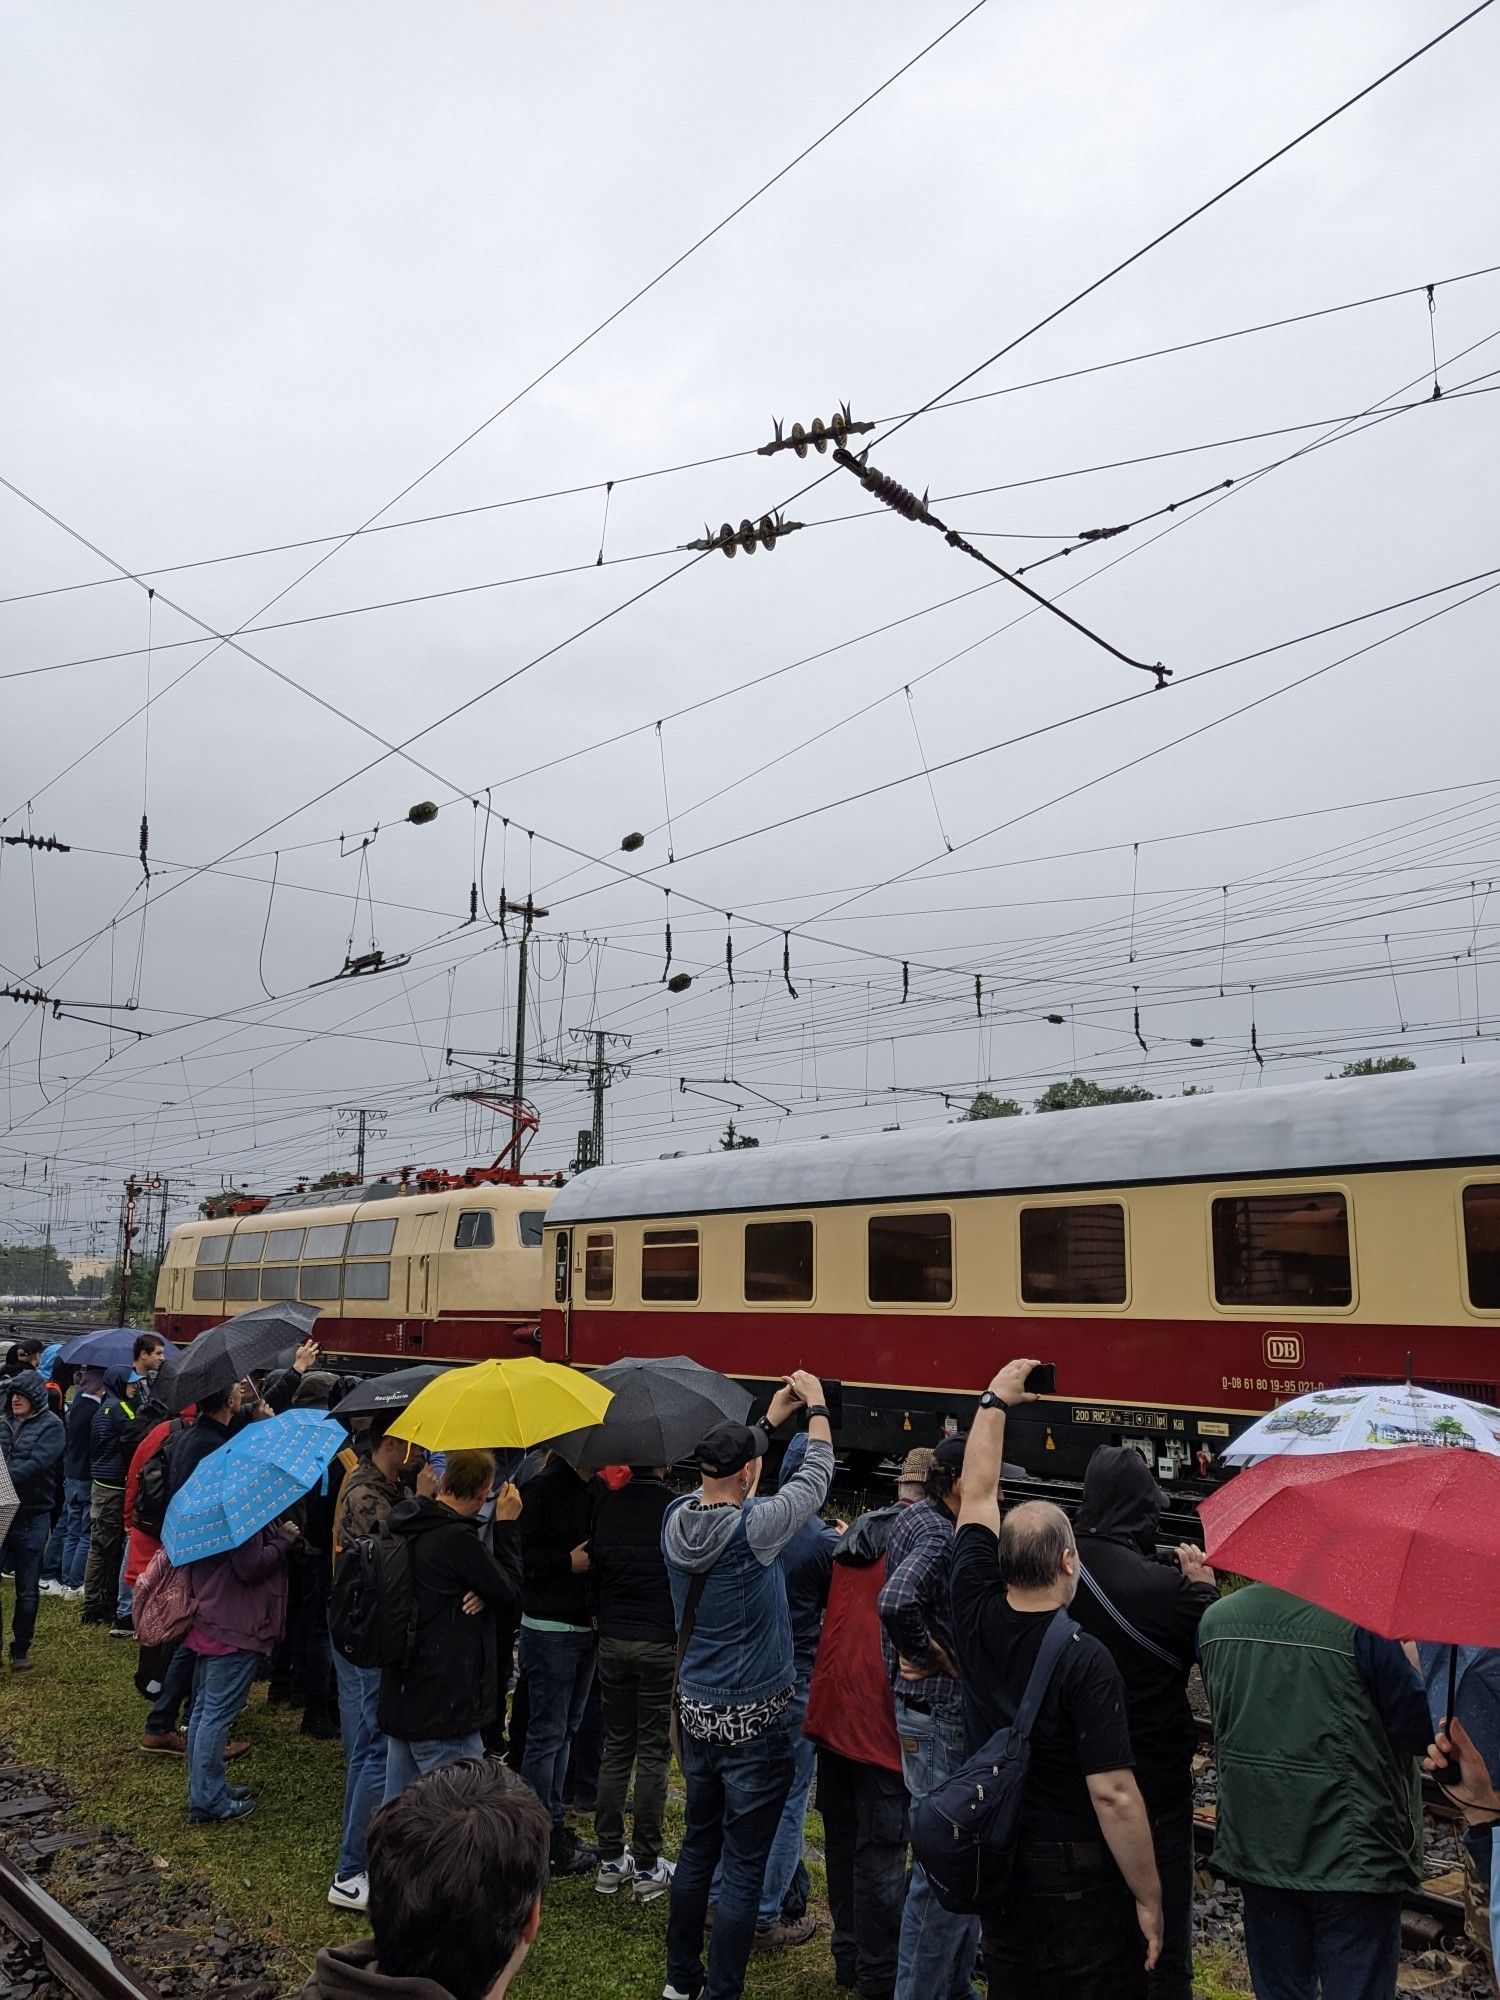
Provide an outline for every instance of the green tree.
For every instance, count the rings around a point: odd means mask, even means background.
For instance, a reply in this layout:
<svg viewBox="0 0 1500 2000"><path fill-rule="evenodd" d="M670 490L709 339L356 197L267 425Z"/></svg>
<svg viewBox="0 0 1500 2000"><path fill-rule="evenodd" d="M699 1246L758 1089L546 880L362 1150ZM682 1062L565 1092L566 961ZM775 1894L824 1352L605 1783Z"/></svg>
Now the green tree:
<svg viewBox="0 0 1500 2000"><path fill-rule="evenodd" d="M1153 1101L1155 1094L1137 1085L1103 1086L1092 1080L1074 1076L1070 1079L1054 1081L1042 1096L1035 1101L1035 1109L1038 1113L1111 1104Z"/></svg>
<svg viewBox="0 0 1500 2000"><path fill-rule="evenodd" d="M1363 1058L1346 1063L1338 1073L1339 1078L1379 1075L1413 1071L1417 1066L1411 1058L1400 1055L1373 1058Z"/></svg>
<svg viewBox="0 0 1500 2000"><path fill-rule="evenodd" d="M760 1147L760 1141L756 1136L739 1133L732 1120L727 1123L724 1134L719 1141L721 1150L740 1150Z"/></svg>
<svg viewBox="0 0 1500 2000"><path fill-rule="evenodd" d="M59 1297L72 1295L73 1287L67 1262L49 1244L31 1245L14 1244L0 1247L0 1293L17 1295Z"/></svg>
<svg viewBox="0 0 1500 2000"><path fill-rule="evenodd" d="M1012 1098L1000 1099L988 1090L980 1090L974 1097L966 1111L962 1113L959 1122L968 1122L1023 1115L1023 1107Z"/></svg>

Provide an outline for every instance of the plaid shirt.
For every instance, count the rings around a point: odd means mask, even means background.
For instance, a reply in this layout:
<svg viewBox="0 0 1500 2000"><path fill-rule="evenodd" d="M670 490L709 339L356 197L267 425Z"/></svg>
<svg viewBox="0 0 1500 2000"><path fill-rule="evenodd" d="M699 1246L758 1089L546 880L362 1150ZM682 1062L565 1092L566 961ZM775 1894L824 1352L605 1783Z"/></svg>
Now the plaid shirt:
<svg viewBox="0 0 1500 2000"><path fill-rule="evenodd" d="M917 1683L903 1679L898 1666L901 1657L920 1667L927 1663L930 1642L936 1640L951 1660L956 1658L949 1586L950 1565L955 1538L955 1522L941 1502L925 1499L902 1509L891 1528L886 1549L886 1577L878 1601L885 1666L898 1702L929 1711L937 1717L961 1713L961 1688L956 1678L941 1672Z"/></svg>

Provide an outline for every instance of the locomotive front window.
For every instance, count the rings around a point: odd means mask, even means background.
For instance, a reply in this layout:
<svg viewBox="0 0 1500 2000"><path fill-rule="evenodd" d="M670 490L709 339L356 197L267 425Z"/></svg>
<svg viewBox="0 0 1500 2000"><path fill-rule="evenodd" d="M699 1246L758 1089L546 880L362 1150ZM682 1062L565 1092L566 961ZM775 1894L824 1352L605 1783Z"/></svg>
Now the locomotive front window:
<svg viewBox="0 0 1500 2000"><path fill-rule="evenodd" d="M344 1298L351 1299L386 1300L390 1295L390 1264L386 1262L347 1264L344 1269Z"/></svg>
<svg viewBox="0 0 1500 2000"><path fill-rule="evenodd" d="M196 1263L198 1267L213 1266L222 1266L226 1261L231 1237L225 1234L200 1237L197 1247Z"/></svg>
<svg viewBox="0 0 1500 2000"><path fill-rule="evenodd" d="M871 1216L868 1227L868 1295L873 1302L943 1304L951 1302L953 1295L952 1219L946 1212Z"/></svg>
<svg viewBox="0 0 1500 2000"><path fill-rule="evenodd" d="M393 1246L396 1225L395 1218L354 1222L350 1229L348 1252L349 1256L388 1256Z"/></svg>
<svg viewBox="0 0 1500 2000"><path fill-rule="evenodd" d="M700 1270L700 1247L697 1229L671 1229L644 1231L641 1268L641 1295L643 1300L670 1302L695 1302L699 1296Z"/></svg>
<svg viewBox="0 0 1500 2000"><path fill-rule="evenodd" d="M220 1270L195 1270L193 1282L193 1298L195 1302L217 1302L223 1300L225 1274Z"/></svg>
<svg viewBox="0 0 1500 2000"><path fill-rule="evenodd" d="M1020 1212L1021 1298L1027 1304L1124 1304L1127 1294L1124 1208L1119 1203L1094 1203L1023 1208Z"/></svg>
<svg viewBox="0 0 1500 2000"><path fill-rule="evenodd" d="M543 1241L543 1232L546 1212L542 1210L527 1210L518 1212L518 1236L521 1246L527 1248L540 1248Z"/></svg>
<svg viewBox="0 0 1500 2000"><path fill-rule="evenodd" d="M338 1263L328 1264L303 1264L299 1274L299 1297L306 1302L324 1303L339 1300L342 1270ZM342 1225L338 1232L342 1236Z"/></svg>
<svg viewBox="0 0 1500 2000"><path fill-rule="evenodd" d="M337 1259L343 1257L348 1225L342 1223L337 1225L318 1225L307 1229L303 1255L310 1260Z"/></svg>
<svg viewBox="0 0 1500 2000"><path fill-rule="evenodd" d="M586 1235L585 1243L584 1295L586 1300L594 1302L611 1302L614 1294L614 1238L612 1232L593 1232Z"/></svg>
<svg viewBox="0 0 1500 2000"><path fill-rule="evenodd" d="M749 1302L806 1303L813 1298L813 1225L809 1220L745 1224L744 1298Z"/></svg>
<svg viewBox="0 0 1500 2000"><path fill-rule="evenodd" d="M260 1261L265 1235L264 1231L239 1232L231 1239L228 1261L231 1265L252 1264Z"/></svg>
<svg viewBox="0 0 1500 2000"><path fill-rule="evenodd" d="M495 1242L493 1214L487 1210L460 1212L457 1223L454 1242L455 1249L485 1248L493 1247Z"/></svg>
<svg viewBox="0 0 1500 2000"><path fill-rule="evenodd" d="M1340 1192L1221 1196L1212 1201L1212 1238L1216 1300L1222 1305L1308 1309L1348 1307L1352 1299L1352 1276L1346 1200Z"/></svg>
<svg viewBox="0 0 1500 2000"><path fill-rule="evenodd" d="M1476 1311L1500 1310L1500 1184L1481 1184L1464 1188L1462 1196L1469 1302Z"/></svg>
<svg viewBox="0 0 1500 2000"><path fill-rule="evenodd" d="M291 1300L297 1298L297 1266L263 1266L260 1273L260 1296L262 1300Z"/></svg>

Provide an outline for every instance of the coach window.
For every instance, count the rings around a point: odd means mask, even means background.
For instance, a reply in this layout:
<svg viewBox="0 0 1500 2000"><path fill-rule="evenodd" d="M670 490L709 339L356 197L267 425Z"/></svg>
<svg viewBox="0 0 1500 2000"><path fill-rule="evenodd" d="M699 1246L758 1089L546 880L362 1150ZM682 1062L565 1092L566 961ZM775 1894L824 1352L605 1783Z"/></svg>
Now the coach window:
<svg viewBox="0 0 1500 2000"><path fill-rule="evenodd" d="M584 1281L584 1297L589 1302L612 1302L614 1294L614 1264L615 1248L613 1232L589 1232L585 1238Z"/></svg>
<svg viewBox="0 0 1500 2000"><path fill-rule="evenodd" d="M228 1261L230 1265L252 1264L260 1261L265 1238L265 1231L251 1231L237 1233L231 1240Z"/></svg>
<svg viewBox="0 0 1500 2000"><path fill-rule="evenodd" d="M1117 1202L1023 1207L1020 1212L1020 1259L1022 1303L1041 1305L1079 1304L1122 1305L1127 1299L1127 1282L1124 1207Z"/></svg>
<svg viewBox="0 0 1500 2000"><path fill-rule="evenodd" d="M1500 1183L1472 1185L1464 1188L1462 1199L1469 1305L1477 1311L1500 1311Z"/></svg>
<svg viewBox="0 0 1500 2000"><path fill-rule="evenodd" d="M872 1302L947 1304L953 1297L952 1217L945 1212L871 1216L868 1227L868 1295Z"/></svg>
<svg viewBox="0 0 1500 2000"><path fill-rule="evenodd" d="M700 1276L700 1248L698 1231L694 1228L683 1229L645 1230L643 1237L641 1272L641 1297L647 1301L690 1303L698 1300Z"/></svg>
<svg viewBox="0 0 1500 2000"><path fill-rule="evenodd" d="M263 1266L260 1273L260 1299L269 1301L292 1300L297 1297L297 1287L298 1271L296 1266Z"/></svg>
<svg viewBox="0 0 1500 2000"><path fill-rule="evenodd" d="M344 1268L343 1294L345 1299L386 1300L390 1295L390 1263L382 1262L349 1263Z"/></svg>
<svg viewBox="0 0 1500 2000"><path fill-rule="evenodd" d="M389 1256L393 1245L396 1226L395 1218L354 1222L350 1229L347 1254L351 1256Z"/></svg>
<svg viewBox="0 0 1500 2000"><path fill-rule="evenodd" d="M193 1278L192 1296L195 1302L220 1302L224 1296L225 1273L218 1269L196 1269ZM221 1237L220 1242L228 1240Z"/></svg>
<svg viewBox="0 0 1500 2000"><path fill-rule="evenodd" d="M1352 1300L1352 1275L1346 1199L1340 1192L1224 1196L1212 1201L1212 1240L1216 1299L1219 1305L1305 1309L1348 1307Z"/></svg>
<svg viewBox="0 0 1500 2000"><path fill-rule="evenodd" d="M337 1225L316 1225L307 1230L303 1255L310 1261L342 1258L344 1251L348 1225L341 1223Z"/></svg>
<svg viewBox="0 0 1500 2000"><path fill-rule="evenodd" d="M301 1228L291 1229L284 1228L272 1230L267 1233L263 1256L265 1263L295 1262L301 1256L304 1232Z"/></svg>
<svg viewBox="0 0 1500 2000"><path fill-rule="evenodd" d="M304 1302L324 1303L337 1301L340 1296L342 1268L338 1263L325 1264L303 1264L299 1274L299 1296ZM311 1230L310 1235L318 1233Z"/></svg>
<svg viewBox="0 0 1500 2000"><path fill-rule="evenodd" d="M198 1267L213 1266L221 1266L226 1262L229 1244L232 1238L226 1234L200 1237L197 1247L196 1263Z"/></svg>
<svg viewBox="0 0 1500 2000"><path fill-rule="evenodd" d="M542 1210L524 1210L518 1212L517 1222L519 1243L525 1248L539 1248L542 1244L546 1212Z"/></svg>
<svg viewBox="0 0 1500 2000"><path fill-rule="evenodd" d="M259 1269L254 1267L236 1268L232 1265L225 1273L224 1284L224 1297L226 1301L249 1302L255 1301L259 1294Z"/></svg>
<svg viewBox="0 0 1500 2000"><path fill-rule="evenodd" d="M494 1246L495 1239L493 1214L487 1210L461 1212L458 1218L454 1242L455 1249L489 1248Z"/></svg>
<svg viewBox="0 0 1500 2000"><path fill-rule="evenodd" d="M813 1298L813 1224L809 1219L746 1224L744 1251L744 1295L747 1302L808 1303Z"/></svg>

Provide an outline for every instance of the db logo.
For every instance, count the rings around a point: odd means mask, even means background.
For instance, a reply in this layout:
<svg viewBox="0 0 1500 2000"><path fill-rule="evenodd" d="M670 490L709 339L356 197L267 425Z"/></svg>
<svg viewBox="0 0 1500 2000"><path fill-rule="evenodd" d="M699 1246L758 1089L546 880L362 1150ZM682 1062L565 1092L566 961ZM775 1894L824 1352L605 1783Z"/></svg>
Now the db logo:
<svg viewBox="0 0 1500 2000"><path fill-rule="evenodd" d="M1303 1341L1299 1334L1278 1334L1266 1333L1263 1345L1267 1365L1301 1367L1303 1363Z"/></svg>

